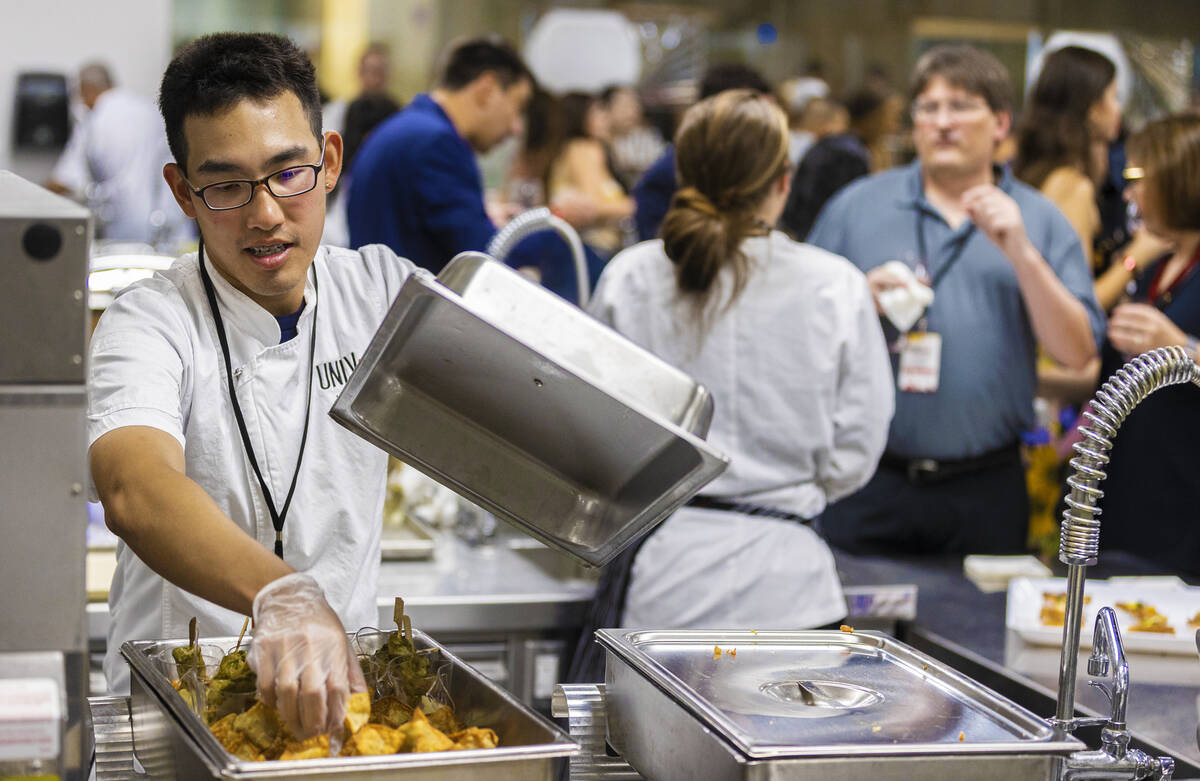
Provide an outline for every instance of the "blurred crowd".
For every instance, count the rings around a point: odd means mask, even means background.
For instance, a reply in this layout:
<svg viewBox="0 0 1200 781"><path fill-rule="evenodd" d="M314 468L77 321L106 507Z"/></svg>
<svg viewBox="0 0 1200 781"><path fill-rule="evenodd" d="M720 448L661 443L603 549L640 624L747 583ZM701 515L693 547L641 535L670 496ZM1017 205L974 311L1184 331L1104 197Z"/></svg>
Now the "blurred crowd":
<svg viewBox="0 0 1200 781"><path fill-rule="evenodd" d="M729 471L605 575L599 623L718 625L732 614L759 627L835 624L845 612L828 546L869 554L1017 553L1054 546L1067 466L1093 393L1131 358L1162 348L1200 358L1200 118L1181 114L1131 129L1123 123L1116 64L1103 53L1073 45L1048 51L1020 109L1011 76L991 53L967 46L938 46L923 54L903 88L884 68L871 68L861 84L841 94L823 78L819 62L776 86L745 64L713 64L670 133L646 120L637 85L615 84L595 93L544 90L512 45L487 36L458 42L446 52L430 92L400 98L389 93L389 50L373 44L362 54L357 97L324 105L325 131L339 131L343 175L329 195L324 243L354 248L377 243L435 273L461 251L486 251L511 218L544 207L576 229L585 247L588 285L579 287L569 245L553 233L534 233L501 259L716 390L717 410L710 439L732 458ZM1157 393L1132 415L1110 453L1105 484L1105 541L1172 571L1200 577L1200 527L1191 516L1200 499L1190 441L1200 436L1200 389L1183 387ZM110 129L151 114L93 68L79 76L90 114L53 179L56 189L103 197L101 236L154 243L169 226L151 170L166 158L165 145L135 140L150 165L112 165L133 152L109 143ZM485 190L479 157L507 152L504 180ZM123 203L141 215L127 220L109 215Z"/></svg>

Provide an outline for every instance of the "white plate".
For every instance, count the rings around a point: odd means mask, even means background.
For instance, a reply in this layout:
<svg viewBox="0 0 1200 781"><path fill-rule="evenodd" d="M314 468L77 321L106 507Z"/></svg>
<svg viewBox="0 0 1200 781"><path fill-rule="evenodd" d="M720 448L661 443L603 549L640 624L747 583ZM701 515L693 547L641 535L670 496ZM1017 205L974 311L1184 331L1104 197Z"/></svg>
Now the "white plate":
<svg viewBox="0 0 1200 781"><path fill-rule="evenodd" d="M1085 587L1085 597L1091 597L1083 609L1083 624L1080 647L1091 648L1095 617L1101 606L1114 607L1126 651L1196 656L1195 629L1186 622L1200 611L1200 588L1189 587L1177 578L1114 578L1110 580L1088 580ZM1040 617L1044 592L1066 593L1067 581L1062 578L1015 578L1009 584L1005 624L1027 643L1062 647L1063 627L1043 625ZM1165 634L1129 631L1136 622L1130 614L1116 607L1116 602L1135 602L1149 603L1166 617L1175 634Z"/></svg>

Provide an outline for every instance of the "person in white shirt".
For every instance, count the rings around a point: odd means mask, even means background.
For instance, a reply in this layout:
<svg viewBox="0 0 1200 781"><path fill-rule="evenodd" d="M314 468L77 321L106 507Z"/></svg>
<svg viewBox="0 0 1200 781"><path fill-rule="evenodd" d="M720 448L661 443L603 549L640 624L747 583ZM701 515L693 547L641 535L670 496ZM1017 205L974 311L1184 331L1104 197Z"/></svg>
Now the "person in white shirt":
<svg viewBox="0 0 1200 781"><path fill-rule="evenodd" d="M110 687L120 692L129 684L118 649L125 640L185 637L188 620L197 615L201 636L236 636L246 614L256 619L251 654L262 699L276 707L296 738L339 727L348 693L365 687L345 630L374 624L387 455L332 422L326 414L414 265L379 245L352 251L320 246L326 197L340 174L342 143L337 132L323 131L312 64L289 40L271 34L226 34L203 37L181 49L164 74L159 100L175 160L163 171L181 211L198 222L201 251L180 258L170 269L122 291L100 320L90 346L88 428L91 475L109 526L121 539L110 601L112 616L105 667Z"/></svg>
<svg viewBox="0 0 1200 781"><path fill-rule="evenodd" d="M151 101L132 91L115 85L108 69L102 64L94 63L82 67L79 76L79 94L87 113L74 130L47 183L48 190L84 198L94 217L97 238L147 244L160 249L171 249L189 234L186 220L176 207L161 172L170 157L162 120Z"/></svg>
<svg viewBox="0 0 1200 781"><path fill-rule="evenodd" d="M648 537L634 558L621 622L623 626L663 628L809 628L836 622L847 614L831 551L809 525L828 504L867 483L882 452L894 405L889 359L865 277L844 258L794 241L772 229L786 200L789 182L787 118L770 98L751 90L731 90L705 100L686 112L675 140L680 185L662 226L662 239L641 243L615 256L603 273L589 312L706 385L717 402L708 441L731 458L728 470Z"/></svg>

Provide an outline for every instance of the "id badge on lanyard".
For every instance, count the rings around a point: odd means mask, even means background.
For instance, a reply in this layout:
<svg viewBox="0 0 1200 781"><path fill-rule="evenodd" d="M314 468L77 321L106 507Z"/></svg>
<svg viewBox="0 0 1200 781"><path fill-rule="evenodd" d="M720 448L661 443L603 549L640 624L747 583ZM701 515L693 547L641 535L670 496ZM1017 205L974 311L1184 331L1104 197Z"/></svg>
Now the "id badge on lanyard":
<svg viewBox="0 0 1200 781"><path fill-rule="evenodd" d="M897 389L904 392L934 393L939 389L942 350L942 338L940 334L928 330L928 310L921 318L913 330L901 336L899 342L899 365L897 377ZM970 234L969 230L958 242L954 251L931 281L931 287L936 287L950 267L954 265L961 255ZM928 254L924 233L924 213L918 208L917 225L917 234L919 245L919 261L924 267Z"/></svg>
<svg viewBox="0 0 1200 781"><path fill-rule="evenodd" d="M897 386L900 391L923 393L935 393L939 385L942 347L942 340L940 334L924 330L924 317L917 329L903 335L900 350Z"/></svg>

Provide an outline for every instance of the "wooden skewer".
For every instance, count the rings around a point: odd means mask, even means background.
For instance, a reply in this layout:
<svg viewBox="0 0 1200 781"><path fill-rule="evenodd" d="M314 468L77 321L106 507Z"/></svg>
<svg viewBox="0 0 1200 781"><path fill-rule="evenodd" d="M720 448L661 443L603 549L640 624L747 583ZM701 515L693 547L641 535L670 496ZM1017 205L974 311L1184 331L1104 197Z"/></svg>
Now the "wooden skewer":
<svg viewBox="0 0 1200 781"><path fill-rule="evenodd" d="M235 653L240 647L243 638L249 626L250 620L248 616L244 622L236 644L234 650Z"/></svg>
<svg viewBox="0 0 1200 781"><path fill-rule="evenodd" d="M189 647L196 647L198 636L197 617L193 616L189 622Z"/></svg>
<svg viewBox="0 0 1200 781"><path fill-rule="evenodd" d="M396 597L394 604L394 612L393 617L398 629L402 629L402 626L404 614L404 600L400 597Z"/></svg>

